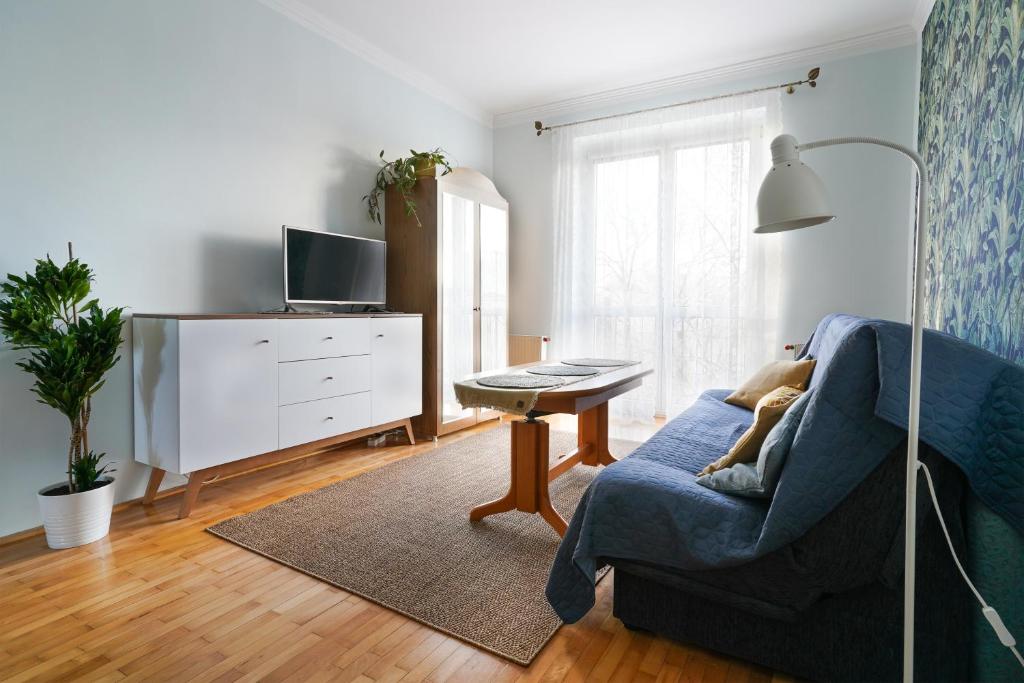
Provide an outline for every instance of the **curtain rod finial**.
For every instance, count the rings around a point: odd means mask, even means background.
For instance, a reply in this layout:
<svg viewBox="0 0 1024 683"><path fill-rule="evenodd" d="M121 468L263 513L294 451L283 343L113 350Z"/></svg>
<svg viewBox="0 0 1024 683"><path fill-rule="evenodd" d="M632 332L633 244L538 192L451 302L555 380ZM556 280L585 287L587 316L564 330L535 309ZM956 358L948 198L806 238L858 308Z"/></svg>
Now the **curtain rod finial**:
<svg viewBox="0 0 1024 683"><path fill-rule="evenodd" d="M535 119L534 126L536 131L536 135L539 136L543 133L544 127L541 121Z"/></svg>

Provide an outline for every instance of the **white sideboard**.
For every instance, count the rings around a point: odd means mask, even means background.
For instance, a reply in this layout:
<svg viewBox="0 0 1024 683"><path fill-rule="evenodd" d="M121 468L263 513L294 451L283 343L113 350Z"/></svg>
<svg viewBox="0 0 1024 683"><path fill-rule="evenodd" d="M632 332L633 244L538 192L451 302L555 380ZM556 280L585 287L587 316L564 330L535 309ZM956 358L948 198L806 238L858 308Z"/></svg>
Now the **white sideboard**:
<svg viewBox="0 0 1024 683"><path fill-rule="evenodd" d="M383 314L177 315L138 315L133 316L134 459L153 468L144 502L152 502L165 472L190 475L179 517L188 516L204 480L315 452L349 440L403 426L412 443L411 418L422 412L422 318L418 315Z"/></svg>

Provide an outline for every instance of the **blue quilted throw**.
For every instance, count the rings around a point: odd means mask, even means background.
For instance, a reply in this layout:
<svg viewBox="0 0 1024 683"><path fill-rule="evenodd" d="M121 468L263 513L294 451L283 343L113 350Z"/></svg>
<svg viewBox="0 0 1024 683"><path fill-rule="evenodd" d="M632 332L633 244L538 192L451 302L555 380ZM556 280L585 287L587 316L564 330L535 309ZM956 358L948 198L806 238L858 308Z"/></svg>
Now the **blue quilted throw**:
<svg viewBox="0 0 1024 683"><path fill-rule="evenodd" d="M1024 535L1024 368L944 333L927 330L924 336L920 438L956 464L964 471L973 490L982 501ZM905 429L908 419L910 347L910 331L907 325L877 321L871 323L878 337L880 381L876 415Z"/></svg>
<svg viewBox="0 0 1024 683"><path fill-rule="evenodd" d="M910 331L907 325L835 314L820 322L804 353L818 360L810 385L811 397L791 448L774 497L770 501L732 496L697 485L695 474L728 450L752 421L752 412L723 402L726 390L709 391L627 458L602 470L583 496L555 558L546 593L555 611L568 623L579 619L594 605L594 577L604 558L618 558L685 570L723 567L747 562L796 540L830 512L902 442L906 434ZM1024 533L1024 369L959 340L933 331L925 334L920 438L962 468L979 498Z"/></svg>

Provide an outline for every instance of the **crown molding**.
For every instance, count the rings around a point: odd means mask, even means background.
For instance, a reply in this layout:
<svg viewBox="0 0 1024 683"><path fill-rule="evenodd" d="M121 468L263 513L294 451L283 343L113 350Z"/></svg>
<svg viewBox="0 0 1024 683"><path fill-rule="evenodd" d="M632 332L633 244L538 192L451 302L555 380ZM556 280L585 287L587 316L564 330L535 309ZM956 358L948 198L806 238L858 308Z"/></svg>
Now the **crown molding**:
<svg viewBox="0 0 1024 683"><path fill-rule="evenodd" d="M794 66L813 67L818 62L859 55L913 44L920 39L920 30L904 25L832 42L828 44L801 49L663 79L586 94L498 114L493 117L493 124L496 128L538 120L555 119L572 114L648 98L699 86L706 86L753 76ZM918 0L926 4L930 0Z"/></svg>
<svg viewBox="0 0 1024 683"><path fill-rule="evenodd" d="M824 61L863 54L913 44L918 41L936 0L917 0L909 25L900 26L815 46L652 81L588 93L496 114L492 113L404 61L397 58L330 19L299 0L257 0L262 4L411 86L488 127L502 127L540 119L551 119L608 106L649 98L689 88L712 85L794 66L807 66L814 60Z"/></svg>
<svg viewBox="0 0 1024 683"><path fill-rule="evenodd" d="M923 31L934 7L936 0L917 0L914 9L911 20L911 25L919 32Z"/></svg>
<svg viewBox="0 0 1024 683"><path fill-rule="evenodd" d="M404 61L400 60L345 28L299 0L257 0L262 4L309 30L323 37L422 92L450 106L477 121L489 127L493 126L493 118L490 112L470 101Z"/></svg>

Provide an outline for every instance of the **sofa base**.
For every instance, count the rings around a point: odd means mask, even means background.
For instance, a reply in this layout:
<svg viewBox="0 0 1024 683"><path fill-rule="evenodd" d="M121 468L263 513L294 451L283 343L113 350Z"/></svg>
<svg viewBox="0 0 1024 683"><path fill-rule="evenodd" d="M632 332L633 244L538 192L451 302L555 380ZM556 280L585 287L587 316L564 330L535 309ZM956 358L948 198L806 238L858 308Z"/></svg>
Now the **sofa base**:
<svg viewBox="0 0 1024 683"><path fill-rule="evenodd" d="M797 621L782 621L756 615L678 590L655 580L616 567L614 581L614 614L631 630L647 631L689 644L714 650L801 678L832 681L900 681L902 665L901 594L876 583L841 595L825 597L800 615ZM962 681L968 679L967 641L958 642L959 647L950 647L949 640L964 630L951 613L938 620L919 613L916 640L916 679L928 681ZM926 621L932 627L947 628L938 634L924 626Z"/></svg>
<svg viewBox="0 0 1024 683"><path fill-rule="evenodd" d="M903 563L902 503L905 457L901 446L833 511L795 543L743 565L715 570L687 571L612 558L606 561L615 567L614 614L632 629L644 630L739 658L805 679L832 681L898 681L902 679ZM922 681L963 681L969 679L970 615L974 603L955 567L928 497L918 498L918 524L915 653L915 679ZM955 546L964 554L961 507L964 477L955 466L922 444L921 456L931 470Z"/></svg>

